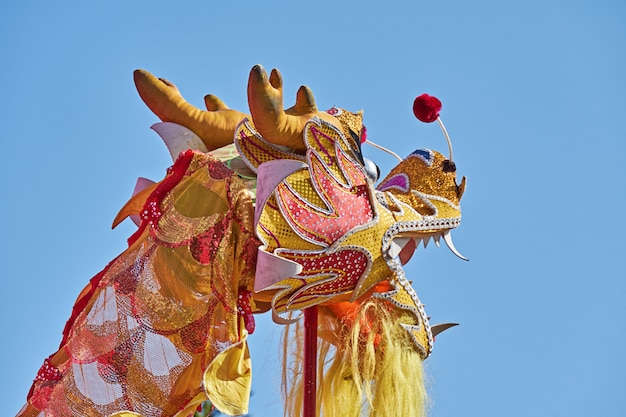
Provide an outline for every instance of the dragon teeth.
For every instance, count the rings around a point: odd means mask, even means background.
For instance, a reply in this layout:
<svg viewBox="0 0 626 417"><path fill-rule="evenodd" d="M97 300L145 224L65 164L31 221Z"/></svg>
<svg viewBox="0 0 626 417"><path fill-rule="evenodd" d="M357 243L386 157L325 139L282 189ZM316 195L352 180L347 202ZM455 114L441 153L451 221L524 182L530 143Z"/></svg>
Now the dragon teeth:
<svg viewBox="0 0 626 417"><path fill-rule="evenodd" d="M469 259L460 254L453 244L452 238L449 230L443 233L443 237L444 241L453 254L454 254L461 259L468 261Z"/></svg>

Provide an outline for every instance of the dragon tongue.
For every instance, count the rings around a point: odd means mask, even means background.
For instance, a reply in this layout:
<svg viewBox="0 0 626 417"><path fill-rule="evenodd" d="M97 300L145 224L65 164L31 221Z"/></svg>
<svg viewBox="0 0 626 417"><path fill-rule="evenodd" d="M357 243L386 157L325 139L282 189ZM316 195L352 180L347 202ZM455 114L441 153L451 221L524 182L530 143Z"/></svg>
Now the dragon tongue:
<svg viewBox="0 0 626 417"><path fill-rule="evenodd" d="M397 237L391 241L389 249L389 257L394 258L400 254L402 250L409 242L411 238L407 237Z"/></svg>

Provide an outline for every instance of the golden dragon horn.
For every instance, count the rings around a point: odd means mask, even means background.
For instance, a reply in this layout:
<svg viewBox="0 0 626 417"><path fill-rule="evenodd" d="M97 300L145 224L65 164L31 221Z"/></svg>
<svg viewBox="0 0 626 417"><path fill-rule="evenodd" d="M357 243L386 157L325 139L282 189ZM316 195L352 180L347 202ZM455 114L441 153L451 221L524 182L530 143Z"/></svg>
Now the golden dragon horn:
<svg viewBox="0 0 626 417"><path fill-rule="evenodd" d="M177 123L189 129L201 138L208 150L213 150L233 142L234 133L237 126L247 115L236 110L229 109L227 105L216 96L208 95L204 98L207 111L202 110L187 102L174 84L164 79L156 77L147 71L139 69L134 71L134 80L138 93L147 106L163 121Z"/></svg>
<svg viewBox="0 0 626 417"><path fill-rule="evenodd" d="M248 83L248 101L250 110L255 127L266 140L274 144L284 146L301 151L306 149L303 137L304 126L313 116L325 120L340 128L338 120L333 116L317 109L312 91L306 86L301 86L297 92L295 105L287 110L283 109L283 84L282 77L279 71L274 68L271 72L269 79L264 68L260 65L255 65L251 70Z"/></svg>

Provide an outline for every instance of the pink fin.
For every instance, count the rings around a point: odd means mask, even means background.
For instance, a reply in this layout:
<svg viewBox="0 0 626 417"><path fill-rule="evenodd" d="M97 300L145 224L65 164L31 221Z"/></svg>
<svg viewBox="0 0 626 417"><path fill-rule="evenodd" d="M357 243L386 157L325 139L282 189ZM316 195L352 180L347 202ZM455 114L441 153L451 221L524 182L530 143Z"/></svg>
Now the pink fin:
<svg viewBox="0 0 626 417"><path fill-rule="evenodd" d="M165 143L169 151L173 161L177 159L179 154L189 149L196 150L204 153L208 152L206 146L197 135L186 127L170 122L163 122L152 125L151 127L162 139Z"/></svg>
<svg viewBox="0 0 626 417"><path fill-rule="evenodd" d="M264 290L270 287L281 280L297 275L302 271L302 266L298 263L281 257L265 251L261 248L258 249L256 269L254 288L256 292Z"/></svg>
<svg viewBox="0 0 626 417"><path fill-rule="evenodd" d="M133 191L132 196L134 196L145 189L155 184L155 181L145 178L139 177L136 182L135 187ZM134 214L129 216L135 225L139 226L141 222L141 219L139 215Z"/></svg>
<svg viewBox="0 0 626 417"><path fill-rule="evenodd" d="M257 174L257 195L255 211L255 225L258 223L259 217L268 198L282 180L292 173L307 166L304 162L295 160L282 159L265 162L258 167Z"/></svg>

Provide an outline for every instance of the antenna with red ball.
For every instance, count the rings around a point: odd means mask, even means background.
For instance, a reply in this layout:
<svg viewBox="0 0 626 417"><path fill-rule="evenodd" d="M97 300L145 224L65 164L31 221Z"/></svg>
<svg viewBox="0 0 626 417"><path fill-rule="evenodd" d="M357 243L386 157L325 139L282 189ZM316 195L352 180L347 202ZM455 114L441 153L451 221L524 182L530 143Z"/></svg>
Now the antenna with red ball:
<svg viewBox="0 0 626 417"><path fill-rule="evenodd" d="M416 118L421 121L426 123L430 123L436 120L439 124L447 141L449 150L449 161L452 162L453 158L452 146L450 138L444 125L439 115L442 107L442 102L437 98L427 94L423 94L415 98L413 105L413 111Z"/></svg>
<svg viewBox="0 0 626 417"><path fill-rule="evenodd" d="M362 134L361 144L362 143L366 143L393 156L401 162L404 160L399 156L399 155L392 151L386 148L371 141L366 139L366 135Z"/></svg>
<svg viewBox="0 0 626 417"><path fill-rule="evenodd" d="M442 107L442 102L437 98L427 94L423 94L415 98L413 105L413 112L416 118L422 122L429 123L437 121L442 130L447 142L449 150L449 161L453 162L453 154L451 140L445 127L439 115ZM392 151L367 139L364 133L362 135L361 143L366 143L393 156L401 162L404 160L399 155Z"/></svg>

